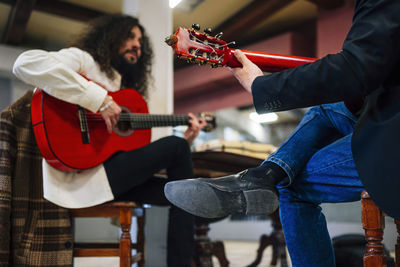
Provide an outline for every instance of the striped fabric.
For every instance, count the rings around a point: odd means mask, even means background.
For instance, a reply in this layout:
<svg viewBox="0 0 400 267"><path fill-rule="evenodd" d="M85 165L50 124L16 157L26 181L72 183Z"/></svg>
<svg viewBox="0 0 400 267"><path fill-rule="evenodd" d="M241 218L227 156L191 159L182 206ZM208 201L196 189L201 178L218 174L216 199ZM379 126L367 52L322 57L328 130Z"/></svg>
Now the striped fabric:
<svg viewBox="0 0 400 267"><path fill-rule="evenodd" d="M30 111L30 104L33 91L29 91L21 98L1 113L0 126L0 267L19 266L29 267L50 266L72 266L72 232L71 221L68 210L54 205L43 198L42 171L42 158L36 144L31 126Z"/></svg>

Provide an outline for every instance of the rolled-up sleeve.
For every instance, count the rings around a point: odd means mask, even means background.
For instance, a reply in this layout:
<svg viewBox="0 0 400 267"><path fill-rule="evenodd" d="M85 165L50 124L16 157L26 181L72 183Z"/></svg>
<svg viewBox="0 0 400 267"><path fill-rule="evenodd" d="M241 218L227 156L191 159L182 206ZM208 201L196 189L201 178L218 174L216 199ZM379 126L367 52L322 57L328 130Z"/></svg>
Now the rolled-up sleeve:
<svg viewBox="0 0 400 267"><path fill-rule="evenodd" d="M97 112L104 100L107 94L106 90L92 81L89 81L80 74L82 66L86 66L95 63L93 59L88 53L76 48L68 48L55 52L49 52L41 50L32 50L22 53L17 59L13 68L13 73L20 79L26 83L42 89L49 94L57 98L70 103L77 104L93 112Z"/></svg>

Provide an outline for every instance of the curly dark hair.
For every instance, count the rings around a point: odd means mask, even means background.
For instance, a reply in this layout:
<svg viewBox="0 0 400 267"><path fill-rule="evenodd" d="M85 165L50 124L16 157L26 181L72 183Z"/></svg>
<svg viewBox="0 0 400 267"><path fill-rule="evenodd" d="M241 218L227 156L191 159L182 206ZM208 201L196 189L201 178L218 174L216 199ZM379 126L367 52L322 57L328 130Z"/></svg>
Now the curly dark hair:
<svg viewBox="0 0 400 267"><path fill-rule="evenodd" d="M143 27L136 18L126 15L115 14L117 15L108 15L97 18L90 22L88 27L84 33L71 45L81 49L92 55L94 59L99 65L101 70L105 72L108 78L115 79L113 69L120 71L120 68L123 63L122 58L119 54L119 49L131 34L131 30L134 26L138 26L142 33L142 38L141 49L142 53L134 68L130 68L129 73L125 71L121 73L122 77L122 82L121 87L129 87L135 89L145 97L147 96L148 83L151 78L151 72L153 53L150 41Z"/></svg>

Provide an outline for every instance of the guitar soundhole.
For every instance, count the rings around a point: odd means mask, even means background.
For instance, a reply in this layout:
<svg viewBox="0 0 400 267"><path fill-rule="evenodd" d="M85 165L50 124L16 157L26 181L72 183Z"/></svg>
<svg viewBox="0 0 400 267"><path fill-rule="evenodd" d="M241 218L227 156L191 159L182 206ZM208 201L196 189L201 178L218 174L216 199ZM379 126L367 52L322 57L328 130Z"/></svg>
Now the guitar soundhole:
<svg viewBox="0 0 400 267"><path fill-rule="evenodd" d="M130 123L125 121L120 121L119 123L118 121L117 127L119 130L124 132L125 131L131 130L130 129Z"/></svg>
<svg viewBox="0 0 400 267"><path fill-rule="evenodd" d="M114 132L118 135L122 137L126 137L132 135L132 134L134 131L130 126L130 122L131 121L127 120L120 119L116 126L113 129ZM126 107L121 105L122 113L121 115L128 113L130 113L130 110ZM121 117L123 117L122 115Z"/></svg>

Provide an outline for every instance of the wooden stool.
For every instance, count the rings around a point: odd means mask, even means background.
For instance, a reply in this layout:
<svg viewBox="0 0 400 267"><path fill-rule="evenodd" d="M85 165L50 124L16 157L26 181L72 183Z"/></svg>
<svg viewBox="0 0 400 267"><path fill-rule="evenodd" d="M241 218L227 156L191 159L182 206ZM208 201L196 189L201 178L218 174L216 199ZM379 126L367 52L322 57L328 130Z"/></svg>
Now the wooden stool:
<svg viewBox="0 0 400 267"><path fill-rule="evenodd" d="M139 267L144 266L144 224L145 216L137 217L138 224L137 239L137 243L133 245L130 233L132 220L132 216L138 216L132 212L134 208L140 208L142 207L134 202L110 202L93 207L78 209L70 209L71 217L96 217L119 218L122 232L119 243L103 244L105 243L74 243L73 257L110 257L112 256L120 258L120 267L130 267L133 263L137 262ZM132 249L136 249L137 253L132 257Z"/></svg>
<svg viewBox="0 0 400 267"><path fill-rule="evenodd" d="M382 242L383 238L383 233L385 225L384 216L386 216L375 204L366 191L361 192L362 225L365 233L367 243L363 262L365 267L386 267L387 265L386 261L387 261ZM394 220L397 230L397 243L395 247L395 257L396 267L400 267L400 220Z"/></svg>

